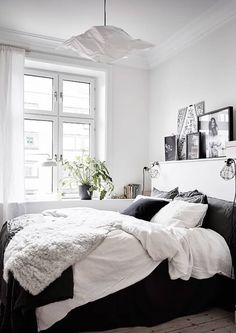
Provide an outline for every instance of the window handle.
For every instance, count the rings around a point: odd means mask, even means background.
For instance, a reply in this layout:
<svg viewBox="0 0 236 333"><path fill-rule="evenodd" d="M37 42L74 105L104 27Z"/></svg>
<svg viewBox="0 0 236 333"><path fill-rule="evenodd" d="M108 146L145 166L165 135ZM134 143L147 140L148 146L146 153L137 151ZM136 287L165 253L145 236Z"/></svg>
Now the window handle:
<svg viewBox="0 0 236 333"><path fill-rule="evenodd" d="M60 92L60 98L63 103L63 92Z"/></svg>
<svg viewBox="0 0 236 333"><path fill-rule="evenodd" d="M55 153L54 158L57 162L63 162L63 156L61 153L58 161L58 155L56 154Z"/></svg>
<svg viewBox="0 0 236 333"><path fill-rule="evenodd" d="M54 98L56 102L58 98L58 96L57 91L54 91Z"/></svg>

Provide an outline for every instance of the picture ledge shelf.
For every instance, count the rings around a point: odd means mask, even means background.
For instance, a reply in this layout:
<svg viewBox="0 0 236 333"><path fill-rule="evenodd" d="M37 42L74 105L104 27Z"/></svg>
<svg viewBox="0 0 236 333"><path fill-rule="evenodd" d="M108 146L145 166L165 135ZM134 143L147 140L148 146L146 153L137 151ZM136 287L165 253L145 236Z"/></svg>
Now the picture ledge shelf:
<svg viewBox="0 0 236 333"><path fill-rule="evenodd" d="M162 164L166 164L179 163L183 163L200 162L206 161L209 162L219 161L223 161L228 158L226 157L220 157L216 158L205 158L195 159L189 160L191 159L185 160L179 160L165 161L161 161L158 163Z"/></svg>

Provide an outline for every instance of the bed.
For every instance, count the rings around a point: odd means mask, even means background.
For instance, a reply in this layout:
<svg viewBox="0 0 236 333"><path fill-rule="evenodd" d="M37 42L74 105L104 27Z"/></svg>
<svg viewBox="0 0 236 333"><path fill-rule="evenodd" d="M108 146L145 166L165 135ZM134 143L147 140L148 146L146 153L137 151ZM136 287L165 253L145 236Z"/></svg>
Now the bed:
<svg viewBox="0 0 236 333"><path fill-rule="evenodd" d="M221 306L231 311L235 303L235 284L232 278L232 261L235 262L235 237L232 222L232 203L223 200L208 198L208 209L203 221L203 228L188 228L159 226L158 223L145 222L171 205L168 200L151 200L142 199L145 209L136 203L127 211L122 214L83 208L46 211L42 214L27 215L4 224L0 236L1 268L0 284L1 296L0 333L35 333L39 331L44 333L77 332L135 326L152 326L180 316L196 313L214 306ZM39 263L36 253L48 253ZM57 251L57 242L63 248L61 252ZM68 250L70 240L74 247ZM48 252L47 242L52 245ZM69 252L69 256L65 255L65 250ZM24 258L21 253L28 254ZM52 224L55 229L49 229Z"/></svg>

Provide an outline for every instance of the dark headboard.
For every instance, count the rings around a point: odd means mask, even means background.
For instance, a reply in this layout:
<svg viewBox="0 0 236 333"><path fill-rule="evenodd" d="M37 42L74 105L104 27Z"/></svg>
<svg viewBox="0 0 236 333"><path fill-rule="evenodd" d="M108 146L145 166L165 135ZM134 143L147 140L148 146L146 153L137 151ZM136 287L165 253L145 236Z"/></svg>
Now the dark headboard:
<svg viewBox="0 0 236 333"><path fill-rule="evenodd" d="M230 248L230 249L234 264L236 264L236 236L235 231L233 235L234 228L235 230L236 222L236 208L235 206L233 220L232 219L233 202L228 201L216 198L208 197L208 208L207 213L204 219L202 227L211 229L223 236Z"/></svg>

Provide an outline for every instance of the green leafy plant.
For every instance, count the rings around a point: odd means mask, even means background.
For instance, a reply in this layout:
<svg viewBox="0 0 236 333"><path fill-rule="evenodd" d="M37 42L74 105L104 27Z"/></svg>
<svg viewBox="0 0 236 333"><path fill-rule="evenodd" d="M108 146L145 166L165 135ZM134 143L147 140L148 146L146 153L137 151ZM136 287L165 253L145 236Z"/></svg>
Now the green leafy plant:
<svg viewBox="0 0 236 333"><path fill-rule="evenodd" d="M75 184L77 185L86 185L90 186L90 192L97 191L99 192L99 196L100 200L104 199L106 195L110 194L113 190L114 186L108 170L106 166L104 161L97 160L89 156L77 156L75 160L71 161L65 159L62 164L65 170L68 174L68 176L62 180L62 186Z"/></svg>

